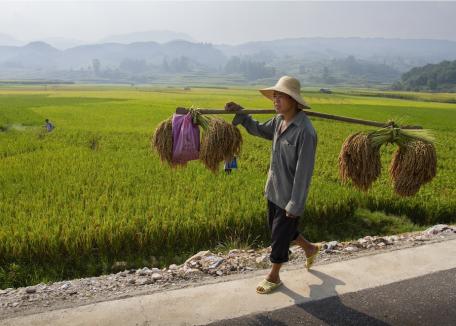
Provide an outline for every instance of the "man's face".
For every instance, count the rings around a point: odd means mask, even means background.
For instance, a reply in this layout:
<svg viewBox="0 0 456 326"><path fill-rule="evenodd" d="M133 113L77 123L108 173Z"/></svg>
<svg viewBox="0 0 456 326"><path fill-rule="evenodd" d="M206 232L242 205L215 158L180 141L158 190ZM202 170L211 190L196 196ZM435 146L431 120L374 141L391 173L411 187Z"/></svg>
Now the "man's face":
<svg viewBox="0 0 456 326"><path fill-rule="evenodd" d="M281 114L285 114L294 111L297 104L295 100L293 98L286 94L278 91L274 91L273 95L273 99L274 107L277 113Z"/></svg>

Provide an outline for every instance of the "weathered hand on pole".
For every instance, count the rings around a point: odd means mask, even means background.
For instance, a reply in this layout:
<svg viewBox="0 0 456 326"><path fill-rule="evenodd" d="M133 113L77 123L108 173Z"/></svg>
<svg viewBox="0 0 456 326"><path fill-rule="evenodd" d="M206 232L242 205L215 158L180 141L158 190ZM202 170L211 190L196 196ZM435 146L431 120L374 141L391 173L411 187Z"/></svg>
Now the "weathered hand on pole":
<svg viewBox="0 0 456 326"><path fill-rule="evenodd" d="M227 102L224 109L227 111L232 112L240 112L245 109L244 108L238 104L234 102Z"/></svg>

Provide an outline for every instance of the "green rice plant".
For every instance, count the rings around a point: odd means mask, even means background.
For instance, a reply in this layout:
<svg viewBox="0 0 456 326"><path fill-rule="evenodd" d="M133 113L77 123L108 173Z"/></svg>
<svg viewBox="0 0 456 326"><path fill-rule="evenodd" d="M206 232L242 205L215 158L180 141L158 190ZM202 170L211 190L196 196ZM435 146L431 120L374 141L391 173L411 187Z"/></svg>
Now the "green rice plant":
<svg viewBox="0 0 456 326"><path fill-rule="evenodd" d="M191 161L185 169L173 170L160 164L160 156L150 151L150 134L158 123L171 116L177 106L190 106L222 108L226 102L234 100L247 108L270 108L272 104L253 88L215 88L193 87L185 92L182 88L142 87L138 89L111 85L68 85L46 91L32 86L0 88L0 125L33 126L0 133L0 288L107 273L116 261L125 261L132 267L154 264L161 266L178 261L199 250L247 244L256 246L269 245L269 233L266 221L266 202L262 194L267 175L272 142L248 134L242 127L243 147L238 158L239 168L229 175L222 173L214 175L198 161ZM303 218L300 227L304 235L314 241L341 239L378 230L384 233L420 228L437 223L454 223L456 214L456 173L455 128L456 104L340 94L324 97L316 92L302 93L316 111L370 120L385 121L390 117L404 116L408 123L419 124L431 129L436 139L435 146L439 156L438 170L433 182L425 184L413 197L400 197L392 193L388 174L381 174L367 193L341 183L338 176L338 153L346 135L356 131L369 132L371 128L310 117L319 137L315 168ZM402 218L376 218L369 222L356 224L359 219L370 220L358 210L363 209ZM48 117L58 128L38 139L36 132ZM380 148L382 166L386 166L396 150L390 146ZM103 141L99 151L91 150L88 142L95 134ZM273 115L254 115L260 121L265 121ZM224 115L222 119L231 123L232 116ZM353 225L361 226L353 231Z"/></svg>

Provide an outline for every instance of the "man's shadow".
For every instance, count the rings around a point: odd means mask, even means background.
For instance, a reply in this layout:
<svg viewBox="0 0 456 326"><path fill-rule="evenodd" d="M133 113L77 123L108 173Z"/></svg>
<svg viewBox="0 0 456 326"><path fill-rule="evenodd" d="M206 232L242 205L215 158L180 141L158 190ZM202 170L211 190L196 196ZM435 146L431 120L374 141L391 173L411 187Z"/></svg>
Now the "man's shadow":
<svg viewBox="0 0 456 326"><path fill-rule="evenodd" d="M316 318L329 325L379 325L384 326L389 324L376 318L354 309L343 304L336 290L336 285L346 285L343 281L316 270L311 270L310 273L320 279L323 283L319 284L313 284L309 286L310 290L309 297L305 297L298 293L283 285L279 288L281 292L293 299L297 307ZM263 323L265 316L257 316L257 322ZM274 325L285 325L286 323L279 321L273 320Z"/></svg>

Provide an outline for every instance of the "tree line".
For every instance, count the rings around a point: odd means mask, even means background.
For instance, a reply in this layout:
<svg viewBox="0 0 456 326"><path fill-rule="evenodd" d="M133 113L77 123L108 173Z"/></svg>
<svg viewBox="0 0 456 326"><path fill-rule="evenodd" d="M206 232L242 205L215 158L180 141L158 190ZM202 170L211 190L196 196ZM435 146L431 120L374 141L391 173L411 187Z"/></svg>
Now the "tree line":
<svg viewBox="0 0 456 326"><path fill-rule="evenodd" d="M403 74L400 81L393 84L393 89L397 90L416 91L424 90L437 91L456 91L456 60L450 61L446 60L436 64L430 64L420 67L416 67Z"/></svg>

